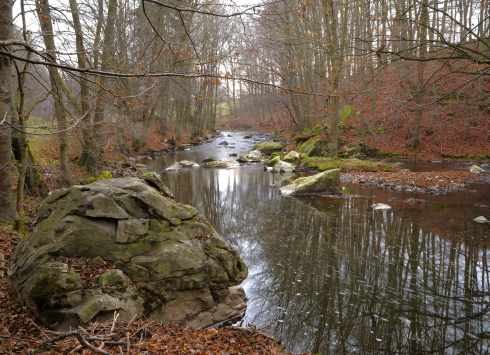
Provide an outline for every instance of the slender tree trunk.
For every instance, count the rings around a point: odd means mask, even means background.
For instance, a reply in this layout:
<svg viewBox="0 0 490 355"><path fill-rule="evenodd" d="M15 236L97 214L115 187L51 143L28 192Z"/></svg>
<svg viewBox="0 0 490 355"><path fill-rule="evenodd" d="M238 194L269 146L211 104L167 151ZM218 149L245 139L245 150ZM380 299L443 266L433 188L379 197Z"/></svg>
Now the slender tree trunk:
<svg viewBox="0 0 490 355"><path fill-rule="evenodd" d="M412 138L410 144L411 147L416 149L420 147L420 130L423 110L422 106L423 100L423 96L422 91L424 83L424 72L425 64L421 59L417 65L417 96L415 102L416 105L414 119L414 126ZM427 45L426 41L427 37L427 27L428 15L427 0L424 0L421 11L421 16L420 20L423 25L419 28L419 57L422 58L425 56Z"/></svg>
<svg viewBox="0 0 490 355"><path fill-rule="evenodd" d="M49 65L48 67L52 92L54 99L55 110L58 124L59 152L60 168L61 172L60 177L60 182L62 186L71 186L72 180L69 162L68 147L68 136L66 115L62 95L62 90L63 84L62 79L57 69ZM43 37L46 49L51 57L53 62L56 62L56 54L57 52L54 40L54 34L52 24L52 20L48 0L41 0L36 2L36 8L40 22Z"/></svg>
<svg viewBox="0 0 490 355"><path fill-rule="evenodd" d="M12 190L11 173L11 129L10 125L11 119L11 101L12 97L11 90L11 63L10 58L0 55L0 220L13 220L17 218L16 213ZM9 0L0 0L0 40L4 41L11 39L12 33L12 11L13 1Z"/></svg>
<svg viewBox="0 0 490 355"><path fill-rule="evenodd" d="M102 142L101 141L103 137L101 130L104 119L104 101L106 78L102 75L98 80L100 85L97 94L94 117L95 143L93 148L95 151L93 157L95 158L93 164L94 172L98 173L100 166L100 161L103 153L101 149ZM117 0L109 0L108 7L107 21L106 22L104 32L104 36L101 60L101 70L106 70L110 67L111 57L111 52L113 52L114 31L115 25L115 20L117 12ZM103 14L99 14L99 16L103 16Z"/></svg>
<svg viewBox="0 0 490 355"><path fill-rule="evenodd" d="M82 124L82 151L79 163L84 166L87 171L96 172L97 168L96 146L94 141L95 137L91 128L91 118L89 112L90 111L89 96L88 82L85 74L81 74L80 86L81 114L83 118L81 122ZM86 68L86 54L83 42L83 35L80 20L77 1L75 0L69 0L70 7L72 15L75 34L78 66L81 70Z"/></svg>

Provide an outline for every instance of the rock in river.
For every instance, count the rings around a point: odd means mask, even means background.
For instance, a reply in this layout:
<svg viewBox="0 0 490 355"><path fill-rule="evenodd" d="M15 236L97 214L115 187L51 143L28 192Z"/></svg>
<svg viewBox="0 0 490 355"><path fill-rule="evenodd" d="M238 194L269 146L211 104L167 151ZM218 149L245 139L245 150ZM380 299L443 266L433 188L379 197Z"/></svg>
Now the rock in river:
<svg viewBox="0 0 490 355"><path fill-rule="evenodd" d="M207 165L211 167L219 168L223 168L227 169L236 168L240 166L236 161L232 160L215 160L217 161L209 162Z"/></svg>
<svg viewBox="0 0 490 355"><path fill-rule="evenodd" d="M258 150L254 150L243 156L240 156L237 160L242 163L253 162L259 162L262 160L263 156L263 154Z"/></svg>
<svg viewBox="0 0 490 355"><path fill-rule="evenodd" d="M269 155L275 152L279 152L283 150L283 145L279 142L261 142L254 146L253 150L257 150L266 155Z"/></svg>
<svg viewBox="0 0 490 355"><path fill-rule="evenodd" d="M291 163L297 165L299 164L301 160L301 156L295 151L290 151L282 160L285 162Z"/></svg>
<svg viewBox="0 0 490 355"><path fill-rule="evenodd" d="M476 165L472 165L469 170L471 173L480 174L478 173L482 173L485 171L482 168Z"/></svg>
<svg viewBox="0 0 490 355"><path fill-rule="evenodd" d="M480 223L490 223L489 219L488 221L484 216L480 216L476 218L475 217L474 221Z"/></svg>
<svg viewBox="0 0 490 355"><path fill-rule="evenodd" d="M279 160L278 162L274 164L273 169L273 171L278 172L286 172L286 173L295 171L296 167L295 165L284 161Z"/></svg>
<svg viewBox="0 0 490 355"><path fill-rule="evenodd" d="M166 170L169 171L177 171L185 167L191 167L196 168L200 165L192 161L186 160L181 160L183 161L173 163L173 164L169 166Z"/></svg>
<svg viewBox="0 0 490 355"><path fill-rule="evenodd" d="M338 194L342 194L342 186L340 180L340 169L333 169L314 175L300 178L296 180L290 185L285 186L280 189L281 194L297 196L304 195L319 195Z"/></svg>
<svg viewBox="0 0 490 355"><path fill-rule="evenodd" d="M40 205L37 225L32 236L23 240L17 247L8 271L12 295L52 329L64 330L92 321L105 321L117 311L122 319L131 319L134 315L157 321L182 321L192 326L206 326L229 318L245 307L243 290L232 287L238 285L248 276L247 268L233 247L226 242L197 210L190 206L178 203L164 196L167 192L150 187L142 178L123 178L98 181L88 185L56 190Z"/></svg>

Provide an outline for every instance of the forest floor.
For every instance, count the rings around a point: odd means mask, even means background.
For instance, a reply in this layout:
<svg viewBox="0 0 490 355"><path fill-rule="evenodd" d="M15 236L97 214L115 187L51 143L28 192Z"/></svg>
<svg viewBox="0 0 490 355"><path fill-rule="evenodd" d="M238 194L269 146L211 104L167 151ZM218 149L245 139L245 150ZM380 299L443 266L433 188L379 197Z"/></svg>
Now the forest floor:
<svg viewBox="0 0 490 355"><path fill-rule="evenodd" d="M218 329L189 328L180 323L160 323L141 320L130 322L116 319L104 324L91 324L70 332L54 332L43 326L28 309L15 301L9 287L7 280L4 278L0 280L0 354L53 354L139 354L180 354L184 355L193 354L288 354L276 342L266 329L234 327L225 327ZM4 252L7 264L12 255L15 247L22 238L15 232L0 225L0 248Z"/></svg>

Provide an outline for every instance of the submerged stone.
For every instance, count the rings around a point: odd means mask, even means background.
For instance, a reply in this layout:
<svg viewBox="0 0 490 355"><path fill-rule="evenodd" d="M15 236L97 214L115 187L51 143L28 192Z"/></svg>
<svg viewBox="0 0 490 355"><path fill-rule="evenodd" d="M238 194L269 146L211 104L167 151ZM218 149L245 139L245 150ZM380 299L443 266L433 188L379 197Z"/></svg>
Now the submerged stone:
<svg viewBox="0 0 490 355"><path fill-rule="evenodd" d="M280 189L281 194L286 195L298 196L303 195L319 195L342 194L342 186L340 180L340 169L333 169L314 175L297 179L290 185L285 186Z"/></svg>
<svg viewBox="0 0 490 355"><path fill-rule="evenodd" d="M248 275L247 268L233 247L227 243L193 207L177 203L164 196L163 190L150 187L151 182L136 178L101 180L92 184L55 191L40 205L37 225L32 236L23 240L17 247L8 271L8 275L12 293L19 302L26 306L45 324L53 329L64 330L92 321L106 321L116 310L122 319L130 319L134 316L162 322L179 321L200 326L207 326L235 315L244 307L245 298L239 302L218 295L230 295L230 287L239 285Z"/></svg>
<svg viewBox="0 0 490 355"><path fill-rule="evenodd" d="M227 169L236 168L240 166L237 162L238 161L230 160L219 160L215 161L208 163L208 166L216 168L223 168Z"/></svg>

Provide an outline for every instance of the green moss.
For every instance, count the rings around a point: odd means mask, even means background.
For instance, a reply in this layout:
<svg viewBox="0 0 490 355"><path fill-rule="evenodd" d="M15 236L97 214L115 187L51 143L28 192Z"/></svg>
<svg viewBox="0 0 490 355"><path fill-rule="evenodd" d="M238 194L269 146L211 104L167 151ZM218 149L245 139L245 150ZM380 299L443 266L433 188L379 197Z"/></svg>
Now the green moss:
<svg viewBox="0 0 490 355"><path fill-rule="evenodd" d="M388 130L386 128L382 127L378 127L377 130L378 133L381 134L387 134L388 132Z"/></svg>
<svg viewBox="0 0 490 355"><path fill-rule="evenodd" d="M96 177L91 177L82 181L81 183L82 185L87 184L93 183L93 182L102 180L111 179L113 178L111 172L107 171L103 171Z"/></svg>
<svg viewBox="0 0 490 355"><path fill-rule="evenodd" d="M279 156L275 156L274 158L264 162L264 165L267 166L271 167L275 165L276 163L280 161L280 157Z"/></svg>
<svg viewBox="0 0 490 355"><path fill-rule="evenodd" d="M335 169L339 169L343 172L350 171L368 171L372 172L385 171L397 171L394 167L388 164L384 163L373 162L354 160L349 159L329 158L312 157L308 158L305 158L304 161L310 168L315 169L319 171L325 171Z"/></svg>
<svg viewBox="0 0 490 355"><path fill-rule="evenodd" d="M274 152L270 155L270 159L274 159L275 157L279 157L281 160L284 156L285 155L280 152Z"/></svg>

